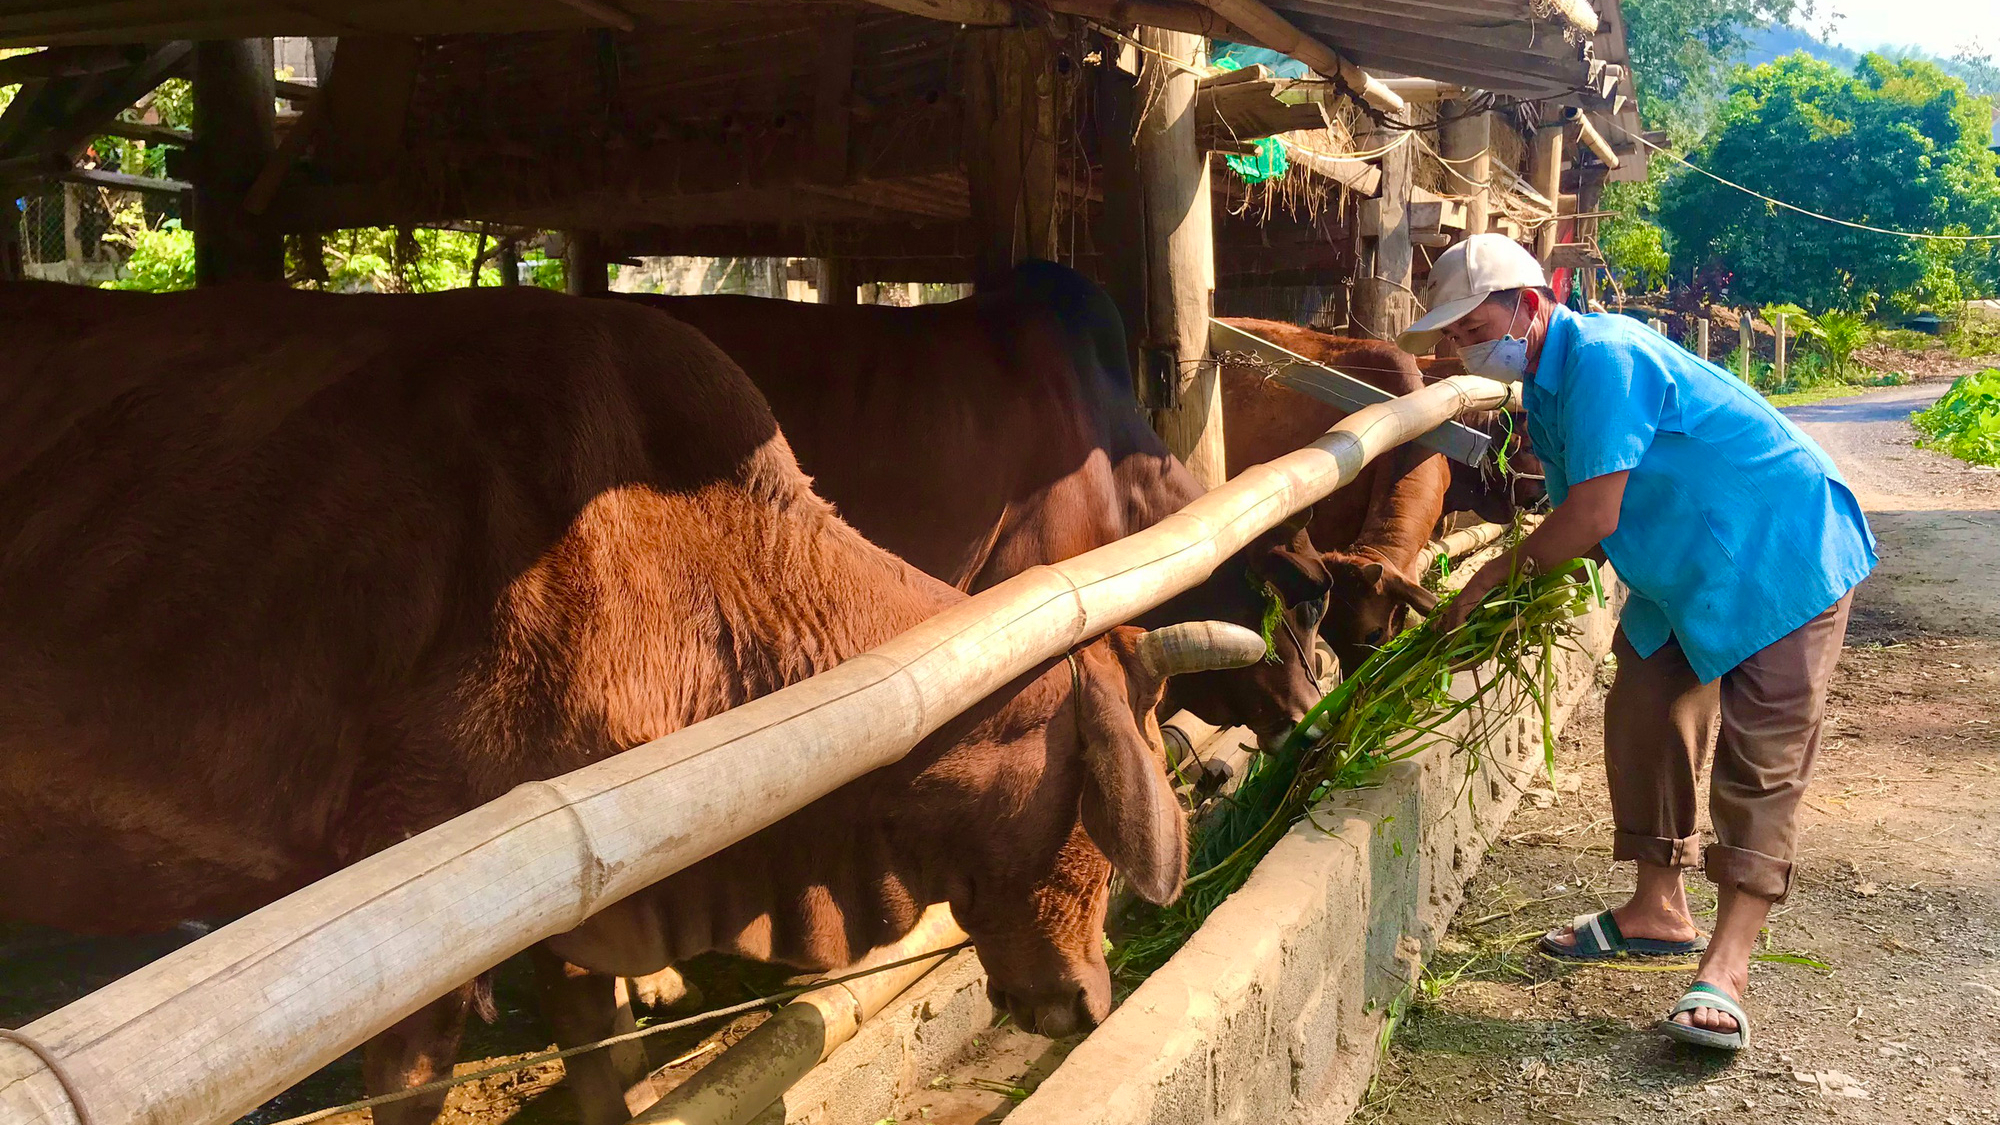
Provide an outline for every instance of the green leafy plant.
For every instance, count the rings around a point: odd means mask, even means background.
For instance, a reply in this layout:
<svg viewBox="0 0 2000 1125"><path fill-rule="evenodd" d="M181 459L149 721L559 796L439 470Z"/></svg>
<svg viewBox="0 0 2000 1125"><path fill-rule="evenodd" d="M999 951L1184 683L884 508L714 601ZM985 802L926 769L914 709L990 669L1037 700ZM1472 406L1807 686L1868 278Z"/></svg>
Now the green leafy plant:
<svg viewBox="0 0 2000 1125"><path fill-rule="evenodd" d="M1387 643L1309 713L1279 748L1253 761L1240 787L1218 814L1198 829L1191 849L1190 876L1180 900L1170 906L1149 910L1118 945L1110 962L1120 981L1133 984L1164 963L1229 895L1241 886L1264 855L1329 793L1362 785L1376 770L1442 742L1468 749L1468 774L1480 764L1476 748L1512 717L1500 707L1482 707L1497 691L1519 689L1541 710L1545 749L1553 754L1554 650L1570 642L1573 618L1604 601L1595 566L1580 559L1553 574L1517 578L1487 597L1457 630L1444 631L1439 613ZM1480 717L1470 730L1450 732L1446 725L1466 714ZM1466 668L1484 669L1468 683L1453 674Z"/></svg>
<svg viewBox="0 0 2000 1125"><path fill-rule="evenodd" d="M1919 444L1951 455L1974 464L2000 465L2000 369L1989 369L1957 378L1948 392L1931 407L1911 416L1911 423L1923 436Z"/></svg>

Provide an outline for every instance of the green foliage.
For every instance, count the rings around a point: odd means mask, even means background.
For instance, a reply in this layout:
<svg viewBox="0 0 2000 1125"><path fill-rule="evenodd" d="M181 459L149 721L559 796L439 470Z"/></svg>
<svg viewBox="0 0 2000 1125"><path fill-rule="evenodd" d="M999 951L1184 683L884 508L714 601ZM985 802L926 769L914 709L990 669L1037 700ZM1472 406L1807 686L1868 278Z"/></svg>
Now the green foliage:
<svg viewBox="0 0 2000 1125"><path fill-rule="evenodd" d="M153 292L166 292L193 288L195 284L195 251L193 233L182 228L178 219L168 219L156 225L149 223L141 205L129 202L114 213L106 241L121 244L126 248L125 277L104 284L104 288Z"/></svg>
<svg viewBox="0 0 2000 1125"><path fill-rule="evenodd" d="M1438 614L1387 643L1309 713L1277 750L1254 759L1241 786L1219 813L1198 830L1192 842L1189 877L1181 899L1140 918L1109 960L1119 981L1130 985L1160 966L1248 876L1270 847L1332 792L1362 784L1375 770L1442 742L1469 748L1467 770L1478 768L1477 749L1513 718L1507 709L1481 706L1498 690L1519 690L1541 709L1545 747L1553 754L1553 650L1571 642L1573 618L1605 602L1595 567L1579 559L1555 574L1516 578L1488 596L1457 630L1443 631ZM1494 671L1455 684L1454 670L1490 663ZM1459 716L1470 716L1469 730L1449 733L1446 728Z"/></svg>
<svg viewBox="0 0 2000 1125"><path fill-rule="evenodd" d="M2000 234L2000 163L1987 148L1991 107L1928 62L1895 62L1870 54L1851 75L1796 54L1756 68L1739 70L1715 127L1690 159L1754 190L1823 213L1896 230ZM1793 302L1813 312L1860 309L1873 293L1885 293L1898 308L1950 298L1966 285L1985 290L2000 281L1995 245L1924 242L1840 227L1770 205L1685 169L1661 187L1660 215L1677 266L1716 264L1732 274L1731 291L1753 302Z"/></svg>
<svg viewBox="0 0 2000 1125"><path fill-rule="evenodd" d="M1732 63L1744 55L1747 32L1812 14L1811 0L1624 0L1621 8L1627 27L1627 39L1642 113L1650 126L1667 130L1681 148L1703 129Z"/></svg>
<svg viewBox="0 0 2000 1125"><path fill-rule="evenodd" d="M1663 157L1650 161L1647 180L1607 183L1599 206L1618 213L1601 221L1599 244L1619 284L1627 291L1648 292L1663 286L1672 267L1664 232L1657 222L1661 187L1673 162Z"/></svg>
<svg viewBox="0 0 2000 1125"><path fill-rule="evenodd" d="M1950 320L1943 342L1955 354L1966 357L1979 357L2000 354L2000 320L1988 315L1980 314L1962 306L1958 314Z"/></svg>
<svg viewBox="0 0 2000 1125"><path fill-rule="evenodd" d="M1923 436L1920 445L1942 451L1974 464L2000 465L2000 369L1989 369L1960 377L1940 400L1927 410L1911 415L1911 423Z"/></svg>

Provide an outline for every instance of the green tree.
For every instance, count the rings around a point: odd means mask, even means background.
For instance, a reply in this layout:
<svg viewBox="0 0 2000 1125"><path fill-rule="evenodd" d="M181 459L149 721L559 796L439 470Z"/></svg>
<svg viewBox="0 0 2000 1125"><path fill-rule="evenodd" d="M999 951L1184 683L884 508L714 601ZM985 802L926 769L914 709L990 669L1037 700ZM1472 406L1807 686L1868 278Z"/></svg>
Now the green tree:
<svg viewBox="0 0 2000 1125"><path fill-rule="evenodd" d="M1742 58L1748 45L1745 33L1813 14L1812 0L1624 0L1622 7L1640 109L1650 127L1665 129L1684 145L1699 133L1726 82L1731 67Z"/></svg>
<svg viewBox="0 0 2000 1125"><path fill-rule="evenodd" d="M1866 56L1852 75L1799 54L1738 72L1714 127L1690 158L1697 165L1767 195L1828 215L1902 231L2000 233L2000 170L1987 146L1991 106L1930 63ZM1753 302L1792 302L1814 311L1860 308L1875 293L1904 306L1923 300L1925 291L1971 282L1983 288L1995 278L1993 244L1930 243L1842 227L1772 205L1685 169L1663 184L1659 212L1677 268L1714 264L1733 275L1732 293Z"/></svg>

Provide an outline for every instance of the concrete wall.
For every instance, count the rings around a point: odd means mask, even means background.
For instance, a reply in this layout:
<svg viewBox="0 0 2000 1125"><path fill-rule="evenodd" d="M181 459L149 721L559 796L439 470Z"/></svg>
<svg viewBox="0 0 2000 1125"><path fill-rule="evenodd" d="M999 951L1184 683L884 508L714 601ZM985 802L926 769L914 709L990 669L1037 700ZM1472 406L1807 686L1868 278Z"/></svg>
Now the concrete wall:
<svg viewBox="0 0 2000 1125"><path fill-rule="evenodd" d="M1529 699L1501 700L1480 723L1499 728L1470 775L1467 755L1434 749L1390 768L1375 789L1340 793L1279 843L1246 882L1163 969L1154 974L1029 1097L1007 1114L1010 1125L1204 1125L1211 1122L1344 1122L1366 1089L1378 1059L1383 1026L1446 927L1490 840L1511 814L1530 774L1543 763L1541 725ZM977 959L967 951L933 972L794 1088L785 1099L785 1119L798 1125L873 1125L924 1102L928 1083L987 1031L993 1016ZM1558 730L1608 648L1615 615L1603 609L1585 619L1579 650L1558 655Z"/></svg>

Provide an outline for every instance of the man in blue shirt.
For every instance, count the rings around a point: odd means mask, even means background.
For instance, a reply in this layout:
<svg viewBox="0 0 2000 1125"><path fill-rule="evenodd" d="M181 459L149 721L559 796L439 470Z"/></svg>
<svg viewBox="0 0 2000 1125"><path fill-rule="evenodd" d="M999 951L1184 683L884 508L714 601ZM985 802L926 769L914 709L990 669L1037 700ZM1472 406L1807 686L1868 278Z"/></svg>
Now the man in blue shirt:
<svg viewBox="0 0 2000 1125"><path fill-rule="evenodd" d="M1748 1046L1749 1022L1742 1009L1750 956L1772 904L1791 888L1798 807L1817 750L1828 685L1844 639L1851 592L1875 564L1874 542L1857 502L1828 456L1749 387L1628 317L1577 314L1556 303L1533 256L1503 235L1477 235L1445 252L1432 269L1431 311L1398 340L1418 354L1449 340L1470 373L1522 382L1528 429L1556 506L1532 535L1475 574L1446 614L1453 626L1511 573L1542 571L1601 549L1631 592L1613 645L1619 667L1606 703L1605 752L1615 828L1614 859L1637 861L1637 888L1631 900L1614 910L1584 916L1542 938L1545 951L1571 959L1703 953L1694 984L1661 1027L1676 1039L1730 1050ZM1699 862L1718 887L1718 920L1705 948L1687 907L1681 872ZM1709 806L1716 842L1702 850L1696 830L1696 778L1711 741L1716 743Z"/></svg>

